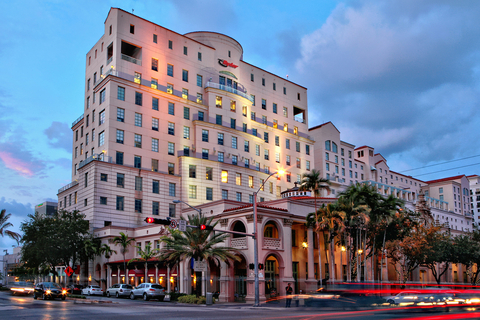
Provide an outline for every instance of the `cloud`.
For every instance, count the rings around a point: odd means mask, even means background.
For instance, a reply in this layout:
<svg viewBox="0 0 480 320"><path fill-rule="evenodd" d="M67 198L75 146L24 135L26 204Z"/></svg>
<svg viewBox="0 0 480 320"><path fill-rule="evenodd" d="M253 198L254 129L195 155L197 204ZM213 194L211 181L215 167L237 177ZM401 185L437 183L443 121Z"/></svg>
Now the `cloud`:
<svg viewBox="0 0 480 320"><path fill-rule="evenodd" d="M478 131L480 120L476 115L480 98L480 54L479 29L480 2L421 1L404 0L400 1L357 1L339 4L321 27L301 39L301 56L296 62L296 77L305 79L305 84L309 89L309 104L310 114L317 114L310 118L310 126L332 120L342 133L343 140L359 145L369 144L385 156L402 153L422 162L440 161L469 154L480 147L480 143L472 133Z"/></svg>
<svg viewBox="0 0 480 320"><path fill-rule="evenodd" d="M59 148L64 150L70 153L72 150L72 142L71 138L72 136L72 132L67 123L63 123L55 121L53 121L49 128L45 129L44 132L48 139L49 139L48 143L51 147L55 148Z"/></svg>
<svg viewBox="0 0 480 320"><path fill-rule="evenodd" d="M0 143L0 160L2 160L5 166L5 167L18 173L23 176L30 177L34 176L35 174L40 173L45 169L45 162L40 160L35 156L33 155L32 151L24 149L22 144L18 141L17 143L11 142Z"/></svg>
<svg viewBox="0 0 480 320"><path fill-rule="evenodd" d="M7 214L11 214L9 221L14 226L8 229L21 234L20 229L21 223L27 220L29 214L34 214L34 206L29 203L20 203L13 200L7 201L5 197L0 197L0 210L5 209ZM7 237L0 238L0 244L3 255L3 250L7 249L12 254L11 247L17 245L16 241Z"/></svg>

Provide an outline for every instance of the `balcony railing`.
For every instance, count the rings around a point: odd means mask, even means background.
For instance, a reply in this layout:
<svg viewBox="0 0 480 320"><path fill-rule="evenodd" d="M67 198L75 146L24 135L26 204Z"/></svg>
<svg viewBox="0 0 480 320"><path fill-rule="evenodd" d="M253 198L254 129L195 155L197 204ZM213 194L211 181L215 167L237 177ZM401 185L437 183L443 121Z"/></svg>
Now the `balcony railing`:
<svg viewBox="0 0 480 320"><path fill-rule="evenodd" d="M84 166L95 160L98 161L103 161L105 162L112 163L112 157L105 156L102 152L102 154L95 154L82 161L81 160L78 167L78 171L80 169Z"/></svg>
<svg viewBox="0 0 480 320"><path fill-rule="evenodd" d="M72 123L72 127L73 127L84 118L84 115L83 114Z"/></svg>
<svg viewBox="0 0 480 320"><path fill-rule="evenodd" d="M122 61L123 60L125 60L130 62L141 66L141 59L137 59L133 57L123 54L121 54Z"/></svg>
<svg viewBox="0 0 480 320"><path fill-rule="evenodd" d="M300 117L294 117L294 119L296 122L305 123L306 123L306 120L304 118Z"/></svg>
<svg viewBox="0 0 480 320"><path fill-rule="evenodd" d="M266 247L270 248L279 249L281 248L281 243L282 245L281 239L277 238L270 238L264 237L263 242L263 246Z"/></svg>
<svg viewBox="0 0 480 320"><path fill-rule="evenodd" d="M107 61L106 65L110 64L113 60L113 56L111 57L107 60Z"/></svg>
<svg viewBox="0 0 480 320"><path fill-rule="evenodd" d="M74 181L73 181L67 185L66 185L58 190L58 194L59 194L64 191L76 185L78 185L78 181L76 180Z"/></svg>
<svg viewBox="0 0 480 320"><path fill-rule="evenodd" d="M208 87L218 89L232 93L241 96L246 99L247 99L253 103L253 98L248 94L232 87L216 83L211 82L207 82L205 87L208 88Z"/></svg>
<svg viewBox="0 0 480 320"><path fill-rule="evenodd" d="M232 238L231 241L231 247L238 249L246 249L247 247L247 238L245 237L241 237L239 238Z"/></svg>

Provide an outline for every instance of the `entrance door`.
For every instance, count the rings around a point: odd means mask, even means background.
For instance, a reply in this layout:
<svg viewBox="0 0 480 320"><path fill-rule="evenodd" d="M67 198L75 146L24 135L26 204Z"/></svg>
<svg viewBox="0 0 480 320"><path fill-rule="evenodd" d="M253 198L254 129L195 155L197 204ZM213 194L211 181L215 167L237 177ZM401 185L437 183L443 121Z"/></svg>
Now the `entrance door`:
<svg viewBox="0 0 480 320"><path fill-rule="evenodd" d="M278 274L276 273L277 261L271 258L268 260L266 260L265 267L265 294L267 295L267 299L276 294L278 294L279 290L278 285Z"/></svg>

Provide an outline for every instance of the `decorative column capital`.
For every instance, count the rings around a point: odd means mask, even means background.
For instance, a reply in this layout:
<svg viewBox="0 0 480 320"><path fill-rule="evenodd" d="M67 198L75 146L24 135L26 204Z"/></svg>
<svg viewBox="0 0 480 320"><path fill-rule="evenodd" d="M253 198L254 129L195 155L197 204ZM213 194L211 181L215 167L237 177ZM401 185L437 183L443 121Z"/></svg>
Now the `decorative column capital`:
<svg viewBox="0 0 480 320"><path fill-rule="evenodd" d="M293 223L293 219L289 219L285 218L283 220L283 225L285 226L289 226L291 227Z"/></svg>
<svg viewBox="0 0 480 320"><path fill-rule="evenodd" d="M221 219L219 220L221 227L225 227L223 228L227 227L228 223L228 218L223 218L225 219Z"/></svg>
<svg viewBox="0 0 480 320"><path fill-rule="evenodd" d="M253 222L254 220L254 214L251 214L246 216L247 222ZM260 222L261 223L263 219L263 215L257 214L257 222Z"/></svg>

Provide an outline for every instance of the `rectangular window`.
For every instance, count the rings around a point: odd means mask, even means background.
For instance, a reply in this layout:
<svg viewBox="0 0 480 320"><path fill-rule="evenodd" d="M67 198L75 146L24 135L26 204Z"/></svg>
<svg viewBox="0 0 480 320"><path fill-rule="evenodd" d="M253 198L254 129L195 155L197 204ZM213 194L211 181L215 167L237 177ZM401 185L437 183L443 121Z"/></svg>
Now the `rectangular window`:
<svg viewBox="0 0 480 320"><path fill-rule="evenodd" d="M188 82L188 70L183 69L182 72L182 80L186 82Z"/></svg>
<svg viewBox="0 0 480 320"><path fill-rule="evenodd" d="M236 101L231 100L230 105L230 111L235 112L236 112Z"/></svg>
<svg viewBox="0 0 480 320"><path fill-rule="evenodd" d="M142 199L135 199L135 213L142 213Z"/></svg>
<svg viewBox="0 0 480 320"><path fill-rule="evenodd" d="M234 165L238 165L238 156L236 155L232 155L232 164Z"/></svg>
<svg viewBox="0 0 480 320"><path fill-rule="evenodd" d="M300 152L300 142L296 141L296 151L299 152Z"/></svg>
<svg viewBox="0 0 480 320"><path fill-rule="evenodd" d="M122 144L124 143L124 131L122 130L118 130L117 128L116 133L116 142Z"/></svg>
<svg viewBox="0 0 480 320"><path fill-rule="evenodd" d="M255 145L255 152L256 156L260 156L260 145Z"/></svg>
<svg viewBox="0 0 480 320"><path fill-rule="evenodd" d="M126 88L118 86L120 87L117 88L117 99L123 101L125 101L125 89Z"/></svg>
<svg viewBox="0 0 480 320"><path fill-rule="evenodd" d="M268 132L264 132L264 139L265 143L268 143L269 141L269 136Z"/></svg>
<svg viewBox="0 0 480 320"><path fill-rule="evenodd" d="M151 70L158 71L158 60L154 58L152 58L152 63L151 67L153 69Z"/></svg>
<svg viewBox="0 0 480 320"><path fill-rule="evenodd" d="M280 163L280 153L276 152L275 155L275 159L276 163Z"/></svg>
<svg viewBox="0 0 480 320"><path fill-rule="evenodd" d="M168 125L168 134L171 135L175 135L175 124L171 122L169 122Z"/></svg>
<svg viewBox="0 0 480 320"><path fill-rule="evenodd" d="M105 139L104 131L103 131L99 133L98 145L99 147L104 145L104 137Z"/></svg>
<svg viewBox="0 0 480 320"><path fill-rule="evenodd" d="M202 104L203 102L203 95L201 93L197 93L197 103Z"/></svg>
<svg viewBox="0 0 480 320"><path fill-rule="evenodd" d="M151 159L151 168L152 172L158 172L158 159Z"/></svg>
<svg viewBox="0 0 480 320"><path fill-rule="evenodd" d="M88 185L88 172L84 174L84 187L87 187Z"/></svg>
<svg viewBox="0 0 480 320"><path fill-rule="evenodd" d="M242 114L245 118L247 115L247 106L242 106Z"/></svg>
<svg viewBox="0 0 480 320"><path fill-rule="evenodd" d="M189 96L188 91L188 89L183 88L182 91L182 98L184 99L188 99L188 94Z"/></svg>
<svg viewBox="0 0 480 320"><path fill-rule="evenodd" d="M296 166L297 168L301 168L301 162L300 158L296 158Z"/></svg>
<svg viewBox="0 0 480 320"><path fill-rule="evenodd" d="M196 178L196 165L189 165L189 178Z"/></svg>
<svg viewBox="0 0 480 320"><path fill-rule="evenodd" d="M188 49L185 45L183 48L183 51L184 55L188 55Z"/></svg>
<svg viewBox="0 0 480 320"><path fill-rule="evenodd" d="M143 99L142 93L139 92L135 92L135 104L141 106L142 106L142 97Z"/></svg>
<svg viewBox="0 0 480 320"><path fill-rule="evenodd" d="M266 125L267 125L267 117L266 116L262 116L262 123Z"/></svg>
<svg viewBox="0 0 480 320"><path fill-rule="evenodd" d="M228 199L228 190L222 190L222 199Z"/></svg>
<svg viewBox="0 0 480 320"><path fill-rule="evenodd" d="M152 151L154 152L158 152L159 140L155 138L152 138Z"/></svg>
<svg viewBox="0 0 480 320"><path fill-rule="evenodd" d="M107 205L107 197L100 197L100 204L103 205Z"/></svg>
<svg viewBox="0 0 480 320"><path fill-rule="evenodd" d="M222 108L222 97L220 96L216 96L216 107L218 108Z"/></svg>
<svg viewBox="0 0 480 320"><path fill-rule="evenodd" d="M116 164L121 165L123 165L123 159L124 153L122 152L117 151L116 154Z"/></svg>
<svg viewBox="0 0 480 320"><path fill-rule="evenodd" d="M262 109L266 110L266 103L267 105L266 99L262 99Z"/></svg>
<svg viewBox="0 0 480 320"><path fill-rule="evenodd" d="M196 199L197 197L197 189L195 185L189 185L189 188L188 193L189 199Z"/></svg>
<svg viewBox="0 0 480 320"><path fill-rule="evenodd" d="M120 173L117 173L117 187L124 188L125 175Z"/></svg>
<svg viewBox="0 0 480 320"><path fill-rule="evenodd" d="M173 90L174 90L173 84L167 83L167 93L172 94L173 94Z"/></svg>
<svg viewBox="0 0 480 320"><path fill-rule="evenodd" d="M248 178L248 182L249 188L254 188L254 183L253 178L254 178L253 176L249 176Z"/></svg>
<svg viewBox="0 0 480 320"><path fill-rule="evenodd" d="M175 144L170 142L168 142L168 155L174 155L175 148Z"/></svg>
<svg viewBox="0 0 480 320"><path fill-rule="evenodd" d="M202 149L202 159L208 159L209 157L209 153L208 149Z"/></svg>
<svg viewBox="0 0 480 320"><path fill-rule="evenodd" d="M186 139L190 139L190 127L184 126L183 134L183 138Z"/></svg>
<svg viewBox="0 0 480 320"><path fill-rule="evenodd" d="M202 129L202 141L204 142L208 142L209 140L209 131L204 129Z"/></svg>
<svg viewBox="0 0 480 320"><path fill-rule="evenodd" d="M236 192L236 201L242 202L242 193L240 192Z"/></svg>
<svg viewBox="0 0 480 320"><path fill-rule="evenodd" d="M116 196L116 210L123 211L124 211L124 197L122 196Z"/></svg>
<svg viewBox="0 0 480 320"><path fill-rule="evenodd" d="M155 201L152 201L152 215L159 215L159 202Z"/></svg>
<svg viewBox="0 0 480 320"><path fill-rule="evenodd" d="M249 152L249 141L245 140L244 143L244 150L245 152Z"/></svg>
<svg viewBox="0 0 480 320"><path fill-rule="evenodd" d="M152 180L152 193L159 194L159 180Z"/></svg>
<svg viewBox="0 0 480 320"><path fill-rule="evenodd" d="M290 155L286 155L286 164L287 166L291 165L291 160Z"/></svg>
<svg viewBox="0 0 480 320"><path fill-rule="evenodd" d="M269 150L268 149L264 149L264 158L265 160L269 160Z"/></svg>
<svg viewBox="0 0 480 320"><path fill-rule="evenodd" d="M221 173L221 182L224 183L228 183L228 171L226 170L222 170Z"/></svg>
<svg viewBox="0 0 480 320"><path fill-rule="evenodd" d="M251 120L256 121L256 113L252 111L251 114Z"/></svg>
<svg viewBox="0 0 480 320"><path fill-rule="evenodd" d="M138 113L135 113L135 126L140 127L142 127L142 114Z"/></svg>
<svg viewBox="0 0 480 320"><path fill-rule="evenodd" d="M202 53L200 52L198 52L198 61L202 61Z"/></svg>
<svg viewBox="0 0 480 320"><path fill-rule="evenodd" d="M156 43L157 43L157 35L155 34L153 34L153 42Z"/></svg>
<svg viewBox="0 0 480 320"><path fill-rule="evenodd" d="M202 76L197 74L197 85L198 87L202 87L203 83L203 78Z"/></svg>
<svg viewBox="0 0 480 320"><path fill-rule="evenodd" d="M157 131L159 131L159 119L157 118L152 118L152 130Z"/></svg>
<svg viewBox="0 0 480 320"><path fill-rule="evenodd" d="M306 150L306 154L309 155L310 155L310 147L307 143L305 146Z"/></svg>
<svg viewBox="0 0 480 320"><path fill-rule="evenodd" d="M142 78L140 73L136 72L134 74L134 82L138 84L141 84L141 78Z"/></svg>
<svg viewBox="0 0 480 320"><path fill-rule="evenodd" d="M220 162L224 162L224 152L218 152L218 161Z"/></svg>
<svg viewBox="0 0 480 320"><path fill-rule="evenodd" d="M213 168L209 167L206 167L206 180L213 180Z"/></svg>
<svg viewBox="0 0 480 320"><path fill-rule="evenodd" d="M141 156L139 156L135 155L134 158L134 166L135 168L139 168L140 170L141 166Z"/></svg>
<svg viewBox="0 0 480 320"><path fill-rule="evenodd" d="M245 168L249 168L249 159L247 158L244 159L245 167Z"/></svg>
<svg viewBox="0 0 480 320"><path fill-rule="evenodd" d="M262 86L265 86L265 78L262 78Z"/></svg>
<svg viewBox="0 0 480 320"><path fill-rule="evenodd" d="M174 218L175 218L176 214L176 205L172 203L170 203L169 206L169 217Z"/></svg>
<svg viewBox="0 0 480 320"><path fill-rule="evenodd" d="M100 176L100 180L106 182L107 182L108 178L108 175L107 174L101 173Z"/></svg>
<svg viewBox="0 0 480 320"><path fill-rule="evenodd" d="M102 110L99 114L99 125L103 125L101 124L105 123L105 110Z"/></svg>
<svg viewBox="0 0 480 320"><path fill-rule="evenodd" d="M152 97L152 109L158 111L159 109L159 99L154 97Z"/></svg>
<svg viewBox="0 0 480 320"><path fill-rule="evenodd" d="M169 49L173 49L173 44L172 40L169 40L168 43L168 47Z"/></svg>
<svg viewBox="0 0 480 320"><path fill-rule="evenodd" d="M308 160L306 160L306 170L309 171L310 171L310 161Z"/></svg>
<svg viewBox="0 0 480 320"><path fill-rule="evenodd" d="M236 173L236 185L240 185L238 186L242 185L242 177L241 173Z"/></svg>
<svg viewBox="0 0 480 320"><path fill-rule="evenodd" d="M173 65L169 64L167 64L167 76L169 76L173 77Z"/></svg>
<svg viewBox="0 0 480 320"><path fill-rule="evenodd" d="M174 197L176 196L176 184L174 183L169 183L169 196Z"/></svg>
<svg viewBox="0 0 480 320"><path fill-rule="evenodd" d="M284 117L288 117L288 111L287 107L283 107L283 113Z"/></svg>
<svg viewBox="0 0 480 320"><path fill-rule="evenodd" d="M143 178L141 177L136 176L135 179L135 190L138 191L142 191L143 189Z"/></svg>
<svg viewBox="0 0 480 320"><path fill-rule="evenodd" d="M168 174L170 175L174 175L175 173L175 167L174 163L168 163Z"/></svg>
<svg viewBox="0 0 480 320"><path fill-rule="evenodd" d="M217 135L217 139L218 145L224 145L224 134L222 133L218 133Z"/></svg>
<svg viewBox="0 0 480 320"><path fill-rule="evenodd" d="M242 131L246 133L247 131L247 125L248 124L244 123L242 125Z"/></svg>
<svg viewBox="0 0 480 320"><path fill-rule="evenodd" d="M275 136L275 146L279 146L279 136Z"/></svg>
<svg viewBox="0 0 480 320"><path fill-rule="evenodd" d="M156 89L158 89L158 79L152 78L151 79L151 88Z"/></svg>
<svg viewBox="0 0 480 320"><path fill-rule="evenodd" d="M222 115L218 115L217 113L216 118L216 124L218 125L222 125L223 122Z"/></svg>
<svg viewBox="0 0 480 320"><path fill-rule="evenodd" d="M138 148L141 148L142 146L142 136L138 134L134 134L134 146Z"/></svg>
<svg viewBox="0 0 480 320"><path fill-rule="evenodd" d="M207 187L206 188L206 200L213 200L213 188Z"/></svg>
<svg viewBox="0 0 480 320"><path fill-rule="evenodd" d="M233 149L237 149L237 137L232 136L232 147Z"/></svg>

